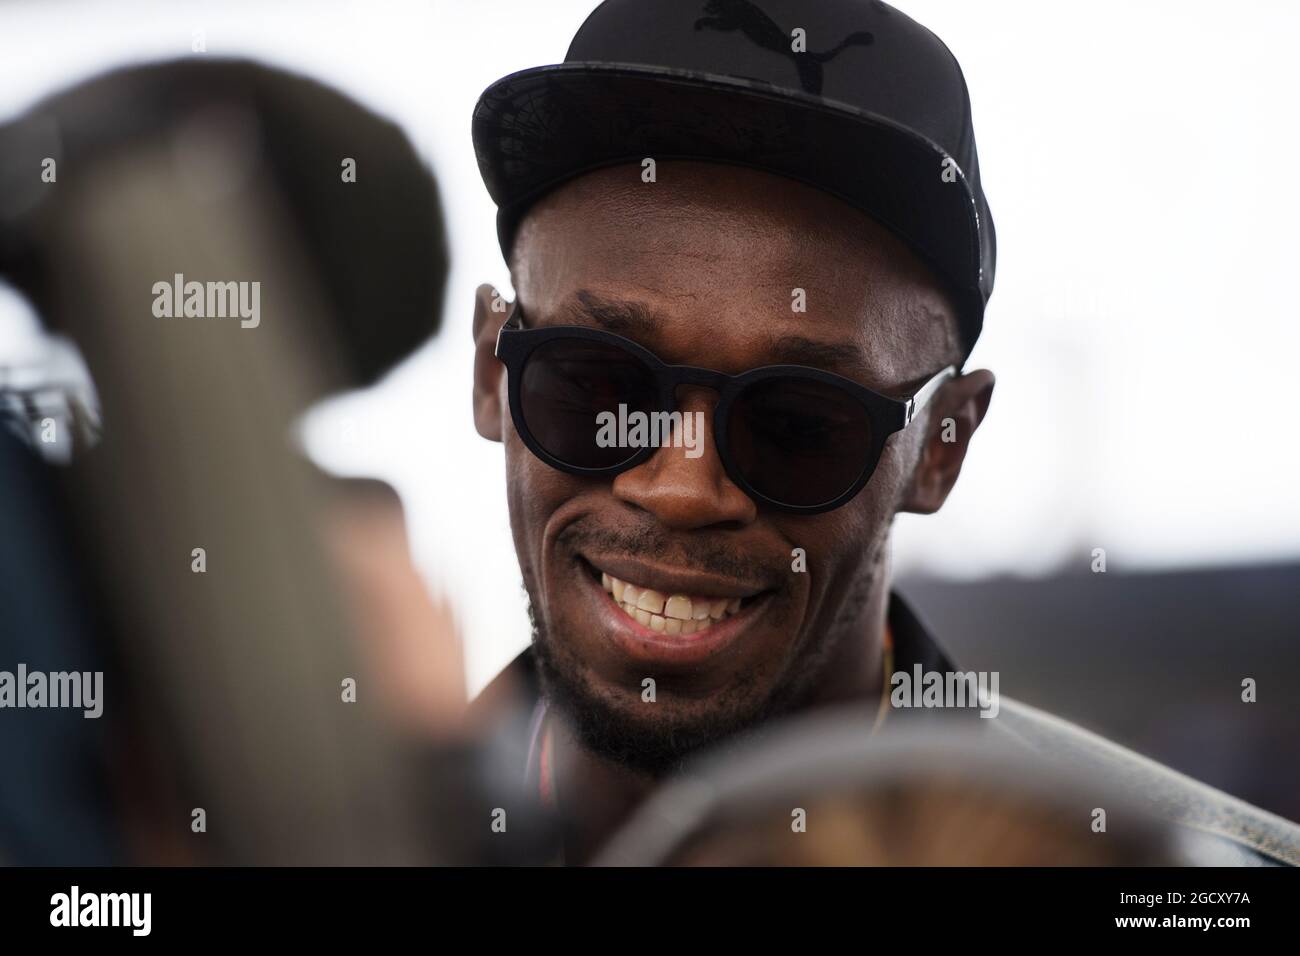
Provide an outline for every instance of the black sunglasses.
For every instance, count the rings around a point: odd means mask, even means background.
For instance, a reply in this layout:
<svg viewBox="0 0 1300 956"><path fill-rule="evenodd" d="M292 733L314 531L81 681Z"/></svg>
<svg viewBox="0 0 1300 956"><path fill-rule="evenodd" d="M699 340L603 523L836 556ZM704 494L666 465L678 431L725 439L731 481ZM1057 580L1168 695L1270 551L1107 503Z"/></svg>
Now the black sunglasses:
<svg viewBox="0 0 1300 956"><path fill-rule="evenodd" d="M681 386L705 386L720 393L713 414L715 448L730 479L758 504L790 513L809 514L829 511L852 500L873 474L888 436L905 428L956 368L950 365L927 381L910 400L900 401L878 394L846 378L800 364L764 366L734 376L705 368L668 364L632 340L605 331L578 326L525 329L518 305L498 333L495 355L507 367L510 410L515 428L529 449L544 462L568 474L611 477L647 461L659 445L632 447L602 439L600 423L641 412L642 419L662 422L679 409L675 391Z"/></svg>

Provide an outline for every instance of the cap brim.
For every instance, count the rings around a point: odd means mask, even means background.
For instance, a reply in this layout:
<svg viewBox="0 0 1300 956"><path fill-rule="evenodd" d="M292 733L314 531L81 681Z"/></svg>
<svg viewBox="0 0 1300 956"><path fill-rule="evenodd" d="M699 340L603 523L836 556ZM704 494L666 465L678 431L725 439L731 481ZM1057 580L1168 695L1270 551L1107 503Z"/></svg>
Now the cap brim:
<svg viewBox="0 0 1300 956"><path fill-rule="evenodd" d="M820 188L863 210L901 238L947 282L958 299L967 342L975 341L987 293L981 290L979 212L973 193L959 169L945 178L946 151L923 135L893 121L838 102L733 77L636 65L569 63L526 70L498 80L481 96L473 116L473 137L478 163L490 194L499 207L499 230L505 252L520 214L545 193L577 175L617 163L656 159L698 159L758 168Z"/></svg>

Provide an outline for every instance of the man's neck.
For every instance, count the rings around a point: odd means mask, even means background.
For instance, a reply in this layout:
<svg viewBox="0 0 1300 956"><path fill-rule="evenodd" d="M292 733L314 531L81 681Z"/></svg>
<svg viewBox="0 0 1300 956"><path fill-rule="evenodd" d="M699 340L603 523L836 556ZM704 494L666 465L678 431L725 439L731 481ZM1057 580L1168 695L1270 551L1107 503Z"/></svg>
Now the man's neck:
<svg viewBox="0 0 1300 956"><path fill-rule="evenodd" d="M562 812L565 864L584 865L589 863L605 842L630 816L660 782L652 775L622 766L589 750L573 737L561 719L554 723L556 801Z"/></svg>
<svg viewBox="0 0 1300 956"><path fill-rule="evenodd" d="M889 576L884 572L873 584L867 600L856 620L845 624L846 632L851 637L842 642L842 646L823 670L823 677L808 699L805 709L834 705L876 700L887 688L888 677L882 671L890 597Z"/></svg>

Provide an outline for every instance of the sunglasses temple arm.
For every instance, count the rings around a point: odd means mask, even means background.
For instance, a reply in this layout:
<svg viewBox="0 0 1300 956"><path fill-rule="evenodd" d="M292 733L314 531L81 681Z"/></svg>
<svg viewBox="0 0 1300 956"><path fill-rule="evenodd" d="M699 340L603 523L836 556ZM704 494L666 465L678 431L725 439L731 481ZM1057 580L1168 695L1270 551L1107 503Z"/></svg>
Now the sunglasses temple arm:
<svg viewBox="0 0 1300 956"><path fill-rule="evenodd" d="M958 374L956 366L949 366L941 371L928 381L921 388L906 404L906 409L904 427L910 424L948 379Z"/></svg>
<svg viewBox="0 0 1300 956"><path fill-rule="evenodd" d="M515 307L502 325L498 330L494 351L494 354L499 360L502 356L501 343L502 333L508 331L518 331L522 329L522 316L516 303Z"/></svg>

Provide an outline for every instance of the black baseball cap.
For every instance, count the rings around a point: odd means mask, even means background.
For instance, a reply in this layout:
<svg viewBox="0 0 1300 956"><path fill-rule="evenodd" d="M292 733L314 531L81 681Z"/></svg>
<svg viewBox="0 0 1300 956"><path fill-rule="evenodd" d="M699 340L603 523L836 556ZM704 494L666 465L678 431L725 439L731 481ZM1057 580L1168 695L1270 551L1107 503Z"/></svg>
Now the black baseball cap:
<svg viewBox="0 0 1300 956"><path fill-rule="evenodd" d="M503 253L509 256L518 222L533 202L568 179L605 166L646 158L702 160L757 168L820 188L863 210L907 243L947 284L956 302L966 353L975 345L994 278L996 235L981 184L967 86L956 58L934 34L891 6L868 0L605 0L580 27L562 64L524 70L499 79L483 93L475 108L472 128L477 160L488 191L498 206L498 233Z"/></svg>

